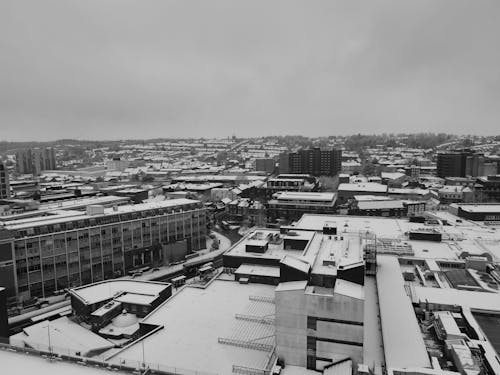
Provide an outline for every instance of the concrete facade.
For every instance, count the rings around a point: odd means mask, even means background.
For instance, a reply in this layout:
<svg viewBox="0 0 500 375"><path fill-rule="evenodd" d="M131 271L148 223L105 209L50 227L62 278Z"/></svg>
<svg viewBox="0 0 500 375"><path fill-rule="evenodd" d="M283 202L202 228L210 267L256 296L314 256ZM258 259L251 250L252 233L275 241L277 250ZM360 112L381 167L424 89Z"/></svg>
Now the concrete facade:
<svg viewBox="0 0 500 375"><path fill-rule="evenodd" d="M285 361L285 364L305 367L309 369L320 370L327 364L346 358L350 358L356 363L363 363L363 340L364 298L362 287L343 281L342 284L355 291L360 295L354 296L339 290L332 293L331 289L307 286L305 282L295 282L283 283L278 286L275 293L276 313L276 339L278 356Z"/></svg>

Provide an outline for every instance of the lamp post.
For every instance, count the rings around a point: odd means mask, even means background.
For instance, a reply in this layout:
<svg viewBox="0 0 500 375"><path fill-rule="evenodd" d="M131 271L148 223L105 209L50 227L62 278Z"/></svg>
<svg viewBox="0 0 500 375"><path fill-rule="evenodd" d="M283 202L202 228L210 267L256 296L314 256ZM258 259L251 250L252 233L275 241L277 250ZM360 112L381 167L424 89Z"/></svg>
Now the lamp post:
<svg viewBox="0 0 500 375"><path fill-rule="evenodd" d="M48 341L48 346L50 354L52 354L51 340L50 333L50 321L47 321L47 325Z"/></svg>

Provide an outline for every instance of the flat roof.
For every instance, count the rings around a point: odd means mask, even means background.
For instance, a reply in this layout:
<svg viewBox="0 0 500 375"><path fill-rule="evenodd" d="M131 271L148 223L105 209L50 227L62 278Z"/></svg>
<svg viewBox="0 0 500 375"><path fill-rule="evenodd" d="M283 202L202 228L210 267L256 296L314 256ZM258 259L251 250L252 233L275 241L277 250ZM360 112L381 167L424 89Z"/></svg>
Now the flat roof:
<svg viewBox="0 0 500 375"><path fill-rule="evenodd" d="M249 241L259 239L265 239L270 234L272 235L279 234L279 231L274 229L259 228L254 231L249 233L229 249L225 254L229 256L236 256L248 258L265 258L269 259L280 260L287 254L291 254L297 256L301 256L303 252L302 250L285 250L284 247L283 241L277 242L268 241L268 249L263 253L246 252L246 246ZM193 258L194 261L197 258Z"/></svg>
<svg viewBox="0 0 500 375"><path fill-rule="evenodd" d="M276 200L302 200L313 201L330 202L334 200L336 195L335 193L323 192L296 192L285 191L277 193Z"/></svg>
<svg viewBox="0 0 500 375"><path fill-rule="evenodd" d="M281 259L280 263L300 271L304 273L308 273L311 267L311 265L306 261L298 258L291 255L286 255Z"/></svg>
<svg viewBox="0 0 500 375"><path fill-rule="evenodd" d="M339 184L338 189L338 191L359 191L382 192L387 192L387 187L388 186L377 183L366 182L362 183L343 183Z"/></svg>
<svg viewBox="0 0 500 375"><path fill-rule="evenodd" d="M62 201L54 203L44 203L40 205L38 211L57 209L68 209L76 207L81 207L94 204L106 204L122 202L128 202L130 198L124 197L120 197L112 195L107 195L103 196L98 196L83 198L78 198L66 201Z"/></svg>
<svg viewBox="0 0 500 375"><path fill-rule="evenodd" d="M171 369L176 368L215 374L231 374L233 364L253 368L262 368L267 364L269 352L219 343L218 338L234 338L239 328L248 329L246 340L255 340L266 335L267 330L272 329L271 337L275 331L273 325L257 324L253 322L247 322L242 326L242 321L235 318L235 314L250 314L262 316L274 313L274 303L252 301L251 296L274 297L274 286L261 284L240 284L234 281L215 280L206 288L185 287L156 309L143 320L144 323L163 326L164 328L142 340L133 344L109 359L109 361L118 363L122 360L133 363L141 362L145 352L145 361L155 368Z"/></svg>
<svg viewBox="0 0 500 375"><path fill-rule="evenodd" d="M359 242L359 238L347 234L342 236L338 235L324 235L320 233L316 234L303 254L303 258L307 259L312 265L312 273L334 276L337 275L337 268L342 259L348 258L357 261L363 260L363 253L362 248ZM334 260L335 265L331 265Z"/></svg>
<svg viewBox="0 0 500 375"><path fill-rule="evenodd" d="M453 206L461 208L464 211L474 213L499 213L500 211L500 204L489 204L479 205L459 204L454 204Z"/></svg>
<svg viewBox="0 0 500 375"><path fill-rule="evenodd" d="M267 266L262 265L246 264L242 264L236 269L235 274L240 274L254 276L263 276L267 277L280 278L280 271L279 267Z"/></svg>
<svg viewBox="0 0 500 375"><path fill-rule="evenodd" d="M464 306L474 310L500 311L500 293L494 293L475 291L471 291L448 288L433 288L429 287L415 286L413 290L414 294L414 300L423 303L428 302L432 304L455 306Z"/></svg>
<svg viewBox="0 0 500 375"><path fill-rule="evenodd" d="M49 350L48 335L50 331L50 345L57 351L71 352L73 354L80 352L82 356L89 352L98 351L102 351L113 348L114 344L89 330L70 320L66 316L50 321L46 320L24 328L23 331L10 337L9 340L12 345L20 346L24 346L23 343L31 347L45 350Z"/></svg>
<svg viewBox="0 0 500 375"><path fill-rule="evenodd" d="M422 335L410 300L405 291L404 282L397 257L391 256L379 255L377 258L378 267L376 276L379 300L380 314L385 357L387 368L422 367L430 367L430 362Z"/></svg>
<svg viewBox="0 0 500 375"><path fill-rule="evenodd" d="M155 295L148 295L133 293L126 293L115 299L115 301L124 303L128 303L140 305L149 305L154 302L154 300L158 297Z"/></svg>
<svg viewBox="0 0 500 375"><path fill-rule="evenodd" d="M382 367L385 363L384 356L382 336L380 317L379 304L377 292L377 287L375 277L367 276L365 277L364 294L365 292L364 312L363 348L363 359L365 363L373 366L375 375L382 375Z"/></svg>
<svg viewBox="0 0 500 375"><path fill-rule="evenodd" d="M159 282L121 279L116 279L114 280L108 280L76 288L70 289L70 293L83 301L87 304L93 304L110 299L125 292L130 293L141 294L151 296L156 296L171 284Z"/></svg>
<svg viewBox="0 0 500 375"><path fill-rule="evenodd" d="M4 223L6 229L13 230L17 230L39 226L61 223L69 221L87 219L126 213L146 211L147 210L181 206L200 202L198 200L194 200L182 198L176 199L169 199L161 201L156 201L137 204L123 205L112 208L104 208L104 214L88 215L86 212L65 210L56 211L54 215L42 216L27 219L15 220Z"/></svg>
<svg viewBox="0 0 500 375"><path fill-rule="evenodd" d="M457 260L464 251L472 255L481 255L489 252L495 261L500 261L500 231L490 226L462 219L450 213L438 212L435 216L443 216L452 225L427 225L411 222L407 219L345 215L305 214L295 223L289 227L298 231L302 230L311 231L322 231L324 224L334 219L337 225L337 235L345 237L350 235L354 236L363 235L367 233L375 233L378 239L392 239L411 245L415 257L446 260ZM420 230L424 228L437 228L444 235L441 242L414 240L409 240L405 234L406 232ZM455 219L461 219L458 224Z"/></svg>
<svg viewBox="0 0 500 375"><path fill-rule="evenodd" d="M102 306L93 312L92 313L91 315L99 317L103 316L105 314L112 309L120 305L120 302L114 300Z"/></svg>

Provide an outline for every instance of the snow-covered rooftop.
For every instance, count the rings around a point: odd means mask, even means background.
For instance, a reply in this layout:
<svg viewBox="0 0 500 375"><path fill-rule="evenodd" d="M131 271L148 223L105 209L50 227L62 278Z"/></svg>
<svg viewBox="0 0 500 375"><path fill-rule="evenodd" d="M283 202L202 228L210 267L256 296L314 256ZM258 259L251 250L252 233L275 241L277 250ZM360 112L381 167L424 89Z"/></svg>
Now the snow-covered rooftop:
<svg viewBox="0 0 500 375"><path fill-rule="evenodd" d="M273 277L280 278L280 271L279 267L267 266L261 265L247 264L243 264L236 269L235 274L253 275L260 276Z"/></svg>
<svg viewBox="0 0 500 375"><path fill-rule="evenodd" d="M276 194L276 199L279 201L305 201L326 202L330 202L334 201L336 194L329 192L296 192L284 191Z"/></svg>
<svg viewBox="0 0 500 375"><path fill-rule="evenodd" d="M388 186L377 183L373 183L368 182L364 183L343 183L339 184L338 189L339 193L341 191L357 191L380 192L387 192L387 187Z"/></svg>
<svg viewBox="0 0 500 375"><path fill-rule="evenodd" d="M305 280L301 281L293 281L280 283L276 288L276 292L284 291L299 290L305 290L307 286L308 282Z"/></svg>
<svg viewBox="0 0 500 375"><path fill-rule="evenodd" d="M474 213L476 212L481 213L499 213L500 211L500 204L485 204L481 205L481 204L477 205L467 204L454 204L451 206L459 207L464 211Z"/></svg>
<svg viewBox="0 0 500 375"><path fill-rule="evenodd" d="M123 205L112 208L104 208L100 214L93 215L89 215L85 212L72 210L63 210L55 211L50 215L24 219L14 220L3 223L6 229L15 230L19 230L36 226L51 225L65 222L119 214L124 213L138 212L155 209L159 209L171 207L178 207L198 203L200 201L182 198L159 201L154 201L138 204Z"/></svg>
<svg viewBox="0 0 500 375"><path fill-rule="evenodd" d="M261 296L269 298L274 296L274 286L259 284L247 284L243 285L233 281L215 280L205 289L190 287L185 288L161 305L143 320L144 323L165 327L140 342L133 344L109 359L109 361L118 363L123 359L132 363L142 361L144 349L146 363L150 363L153 367L189 369L207 373L231 374L233 364L254 368L262 368L267 363L268 353L264 351L251 349L218 343L218 337L231 337L233 330L232 324L236 323L235 314L244 313L247 306L252 296Z"/></svg>
<svg viewBox="0 0 500 375"><path fill-rule="evenodd" d="M141 294L147 296L157 296L164 290L170 284L159 282L119 279L118 279L99 282L76 288L70 290L70 293L81 300L90 305L116 297L123 293L130 293Z"/></svg>
<svg viewBox="0 0 500 375"><path fill-rule="evenodd" d="M293 256L289 255L285 255L281 260L280 263L304 273L308 273L311 267L311 265L307 262L303 260Z"/></svg>
<svg viewBox="0 0 500 375"><path fill-rule="evenodd" d="M24 344L30 347L49 351L49 339L51 348L56 352L63 354L73 354L80 353L83 357L93 353L101 352L114 347L114 344L89 330L73 322L66 317L62 317L51 321L46 320L23 329L23 331L10 337L10 343L17 346L22 346Z"/></svg>
<svg viewBox="0 0 500 375"><path fill-rule="evenodd" d="M381 321L386 363L388 368L409 367L430 367L430 363L425 344L411 302L405 291L404 282L397 257L381 255L376 258L378 263L377 280Z"/></svg>
<svg viewBox="0 0 500 375"><path fill-rule="evenodd" d="M343 295L351 297L357 299L364 300L365 297L364 292L364 287L361 285L341 279L337 279L335 283L334 289L334 293Z"/></svg>

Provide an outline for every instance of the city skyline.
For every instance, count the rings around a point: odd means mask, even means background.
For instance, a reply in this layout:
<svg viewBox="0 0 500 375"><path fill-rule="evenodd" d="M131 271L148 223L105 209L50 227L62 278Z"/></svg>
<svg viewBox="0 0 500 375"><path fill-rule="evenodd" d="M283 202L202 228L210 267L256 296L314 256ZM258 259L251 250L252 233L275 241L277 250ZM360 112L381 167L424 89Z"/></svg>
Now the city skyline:
<svg viewBox="0 0 500 375"><path fill-rule="evenodd" d="M301 134L313 136L428 131L464 134L474 133L490 135L497 130L500 96L500 54L495 46L500 27L500 4L493 2L475 3L459 1L401 3L387 0L360 5L352 2L251 2L235 4L224 0L207 3L114 1L74 3L53 0L45 3L6 1L0 5L0 43L6 52L0 63L0 119L3 140L106 139L183 138L196 136L219 137L234 134L241 137L278 134Z"/></svg>

